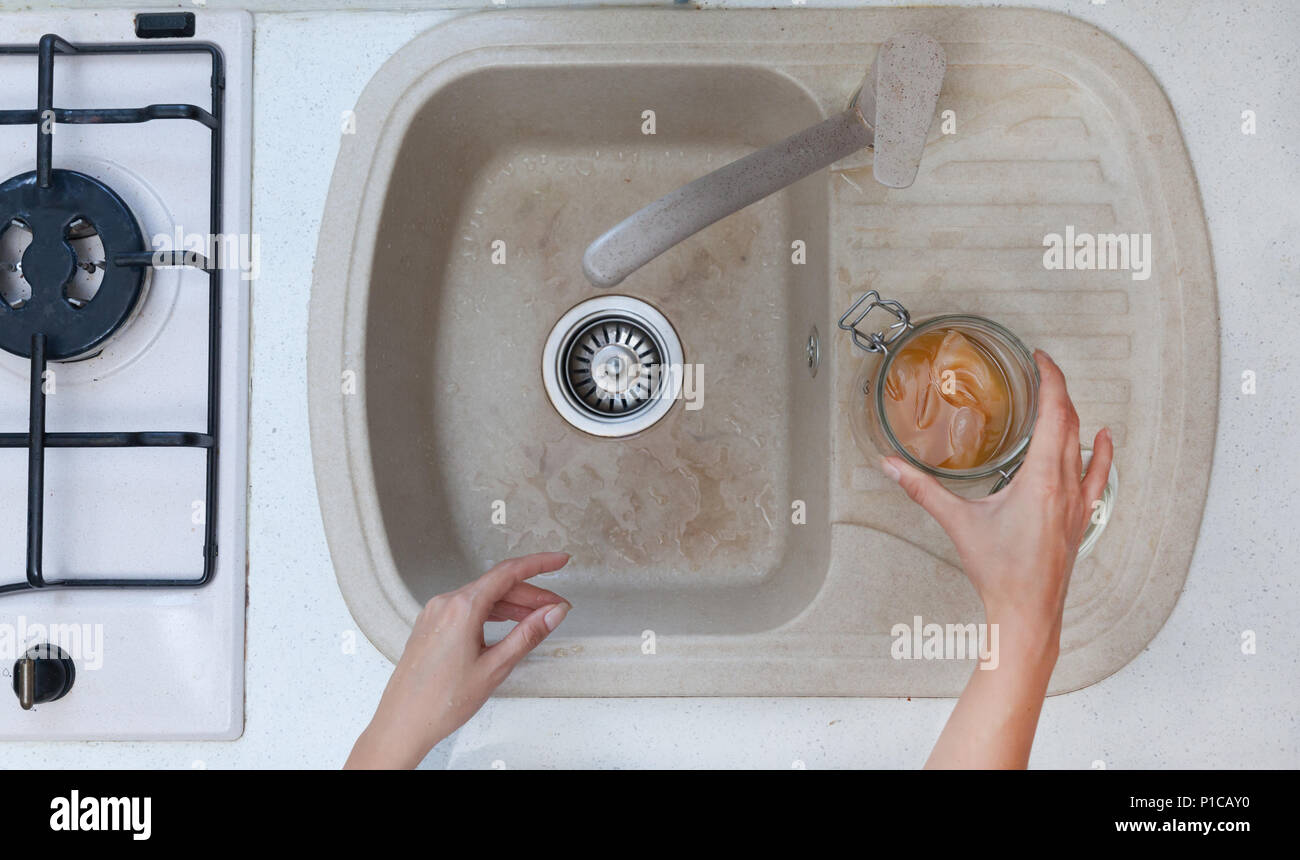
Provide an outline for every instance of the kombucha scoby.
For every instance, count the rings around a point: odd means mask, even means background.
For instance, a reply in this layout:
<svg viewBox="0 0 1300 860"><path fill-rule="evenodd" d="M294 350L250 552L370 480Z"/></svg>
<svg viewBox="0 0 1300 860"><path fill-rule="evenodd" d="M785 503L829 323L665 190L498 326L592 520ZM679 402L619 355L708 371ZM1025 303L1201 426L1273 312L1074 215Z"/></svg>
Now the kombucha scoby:
<svg viewBox="0 0 1300 860"><path fill-rule="evenodd" d="M1011 401L1006 378L997 362L979 344L955 330L938 329L920 334L907 341L894 357L884 387L885 418L896 439L912 456L929 466L951 470L970 469L985 464L995 455L1004 438L1011 416Z"/></svg>

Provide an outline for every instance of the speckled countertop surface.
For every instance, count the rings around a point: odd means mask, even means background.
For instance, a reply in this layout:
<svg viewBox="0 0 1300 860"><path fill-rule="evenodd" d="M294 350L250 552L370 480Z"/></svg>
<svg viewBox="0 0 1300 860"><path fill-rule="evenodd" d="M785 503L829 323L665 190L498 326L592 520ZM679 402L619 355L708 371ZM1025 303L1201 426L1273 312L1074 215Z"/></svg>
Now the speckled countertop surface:
<svg viewBox="0 0 1300 860"><path fill-rule="evenodd" d="M1208 505L1187 586L1169 621L1140 657L1100 684L1047 701L1031 763L1037 767L1300 767L1300 537L1300 470L1295 467L1295 433L1300 411L1300 343L1293 324L1300 315L1300 208L1293 185L1300 172L1300 123L1293 92L1300 64L1300 9L1288 0L1245 2L1047 0L1013 4L1069 12L1113 34L1150 67L1176 108L1198 177L1213 241L1222 324L1220 420ZM316 233L337 148L339 119L380 64L410 37L452 14L432 7L483 8L491 3L208 1L208 7L246 6L257 10L255 37L253 222L267 250L254 292L246 732L239 741L215 743L9 743L0 745L0 767L335 767L373 710L391 667L354 628L336 585L316 503L307 427L305 369L307 314ZM425 767L792 767L916 767L922 763L952 707L952 700L838 699L701 699L535 700L496 700L430 756ZM7 9L73 4L0 0L0 20ZM1242 135L1241 114L1256 111L1258 132ZM1241 394L1243 372L1254 371L1258 393ZM1242 654L1242 632L1255 633L1256 654ZM113 7L122 4L92 0L77 5Z"/></svg>

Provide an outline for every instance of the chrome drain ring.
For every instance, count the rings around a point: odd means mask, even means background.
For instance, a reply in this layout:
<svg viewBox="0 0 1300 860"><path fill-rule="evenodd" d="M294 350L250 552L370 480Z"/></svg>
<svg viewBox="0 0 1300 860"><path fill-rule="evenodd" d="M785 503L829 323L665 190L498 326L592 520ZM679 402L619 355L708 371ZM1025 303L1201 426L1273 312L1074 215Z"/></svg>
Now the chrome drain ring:
<svg viewBox="0 0 1300 860"><path fill-rule="evenodd" d="M584 432L603 437L620 437L635 434L654 424L669 411L681 390L682 352L680 341L667 318L647 303L625 296L603 296L584 302L570 310L554 325L544 349L542 367L545 387L552 404L566 421Z"/></svg>

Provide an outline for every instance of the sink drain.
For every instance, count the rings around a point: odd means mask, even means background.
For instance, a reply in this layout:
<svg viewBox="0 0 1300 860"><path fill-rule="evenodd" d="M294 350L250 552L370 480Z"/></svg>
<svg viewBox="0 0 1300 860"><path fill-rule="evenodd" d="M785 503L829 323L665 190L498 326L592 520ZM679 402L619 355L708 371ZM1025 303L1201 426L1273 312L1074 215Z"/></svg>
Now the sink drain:
<svg viewBox="0 0 1300 860"><path fill-rule="evenodd" d="M604 437L630 436L651 426L670 410L681 388L682 350L678 337L666 318L649 304L626 296L604 296L581 303L569 311L554 326L545 346L542 366L544 383L551 402L564 419L582 431Z"/></svg>
<svg viewBox="0 0 1300 860"><path fill-rule="evenodd" d="M629 416L652 404L652 375L663 363L658 344L650 332L633 319L620 317L601 319L589 325L576 336L568 352L564 382L570 392L596 413L609 417Z"/></svg>

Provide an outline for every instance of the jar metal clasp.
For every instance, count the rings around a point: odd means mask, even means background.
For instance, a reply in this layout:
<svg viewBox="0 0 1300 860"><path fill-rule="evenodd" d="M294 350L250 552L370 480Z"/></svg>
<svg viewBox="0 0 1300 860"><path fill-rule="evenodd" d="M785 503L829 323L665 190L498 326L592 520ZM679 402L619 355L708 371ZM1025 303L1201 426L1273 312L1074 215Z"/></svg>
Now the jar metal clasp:
<svg viewBox="0 0 1300 860"><path fill-rule="evenodd" d="M913 328L908 310L899 302L891 299L883 299L876 290L870 290L854 302L838 321L838 327L851 333L853 344L867 352L888 354L888 347L904 336ZM871 311L876 308L881 308L893 315L896 319L883 330L869 331L864 324Z"/></svg>

